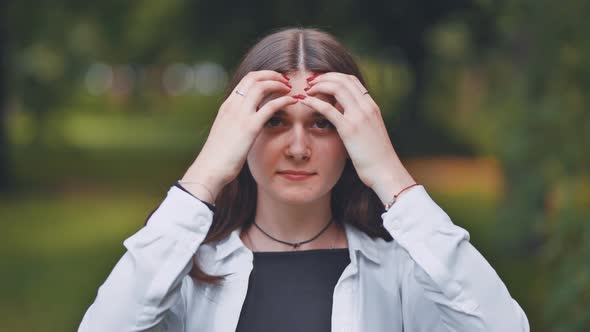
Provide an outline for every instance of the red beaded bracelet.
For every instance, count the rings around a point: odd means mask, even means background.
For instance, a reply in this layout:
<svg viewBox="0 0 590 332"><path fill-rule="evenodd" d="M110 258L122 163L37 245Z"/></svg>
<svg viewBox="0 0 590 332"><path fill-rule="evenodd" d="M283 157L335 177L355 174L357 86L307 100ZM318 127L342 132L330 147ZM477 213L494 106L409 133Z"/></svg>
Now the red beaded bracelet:
<svg viewBox="0 0 590 332"><path fill-rule="evenodd" d="M401 190L398 194L394 195L393 199L386 204L385 203L384 207L386 211L390 209L393 204L397 201L398 196L404 191L414 186L418 185L418 183L414 183L414 184L407 187Z"/></svg>

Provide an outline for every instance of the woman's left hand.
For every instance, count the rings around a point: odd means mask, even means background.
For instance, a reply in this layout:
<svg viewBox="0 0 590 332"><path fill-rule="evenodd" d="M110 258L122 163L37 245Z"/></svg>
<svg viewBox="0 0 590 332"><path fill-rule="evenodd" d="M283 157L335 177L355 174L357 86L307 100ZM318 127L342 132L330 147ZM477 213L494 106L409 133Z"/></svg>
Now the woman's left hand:
<svg viewBox="0 0 590 332"><path fill-rule="evenodd" d="M412 178L402 165L394 149L385 126L380 109L369 94L364 94L367 90L361 83L356 76L335 72L330 72L312 76L308 81L309 86L306 91L307 97L299 101L321 113L335 126L346 148L359 177L364 184L374 189L382 184L387 186L402 186L415 183ZM318 93L334 96L342 111L329 103L313 96ZM403 182L392 185L392 181ZM396 190L393 187L387 190Z"/></svg>

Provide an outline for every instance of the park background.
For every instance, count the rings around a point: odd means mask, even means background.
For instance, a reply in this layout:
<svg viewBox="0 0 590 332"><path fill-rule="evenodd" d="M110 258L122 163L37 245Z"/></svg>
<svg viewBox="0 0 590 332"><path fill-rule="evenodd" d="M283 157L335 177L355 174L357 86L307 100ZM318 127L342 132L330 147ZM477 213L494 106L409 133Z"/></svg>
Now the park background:
<svg viewBox="0 0 590 332"><path fill-rule="evenodd" d="M471 241L491 263L528 316L533 331L590 331L590 71L590 4L586 1L467 0L313 1L155 1L39 1L23 0L0 2L0 332L75 330L99 287L124 251L123 240L135 233L198 154L222 99L223 88L243 53L262 36L285 26L314 27L333 33L357 56L372 95L380 106L395 148L408 169L456 223L470 231Z"/></svg>

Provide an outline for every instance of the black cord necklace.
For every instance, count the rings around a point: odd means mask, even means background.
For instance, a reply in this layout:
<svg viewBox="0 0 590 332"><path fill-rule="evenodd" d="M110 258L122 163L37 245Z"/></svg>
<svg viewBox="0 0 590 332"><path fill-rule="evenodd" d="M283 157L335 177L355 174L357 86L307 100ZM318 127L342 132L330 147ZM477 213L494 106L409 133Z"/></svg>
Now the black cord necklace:
<svg viewBox="0 0 590 332"><path fill-rule="evenodd" d="M255 221L253 222L256 227L264 234L268 237L275 241L288 245L292 246L295 249L299 247L301 245L312 241L319 237L323 232L327 230L332 223L333 219L332 217L328 223L317 235L310 239L305 241L292 243L290 242L280 240L273 237L260 228L260 227Z"/></svg>

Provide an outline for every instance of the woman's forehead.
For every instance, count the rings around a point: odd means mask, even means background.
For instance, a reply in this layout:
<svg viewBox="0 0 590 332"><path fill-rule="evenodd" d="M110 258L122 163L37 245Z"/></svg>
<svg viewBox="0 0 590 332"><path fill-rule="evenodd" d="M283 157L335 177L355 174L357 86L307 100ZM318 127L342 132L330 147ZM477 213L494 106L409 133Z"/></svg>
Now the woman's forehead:
<svg viewBox="0 0 590 332"><path fill-rule="evenodd" d="M319 93L314 95L314 97L324 101L332 105L333 107L336 103L336 99L333 96L325 94L319 94ZM274 93L269 95L268 95L264 98L263 99L259 106L261 107L263 106L268 102L279 97L283 96L282 94ZM300 104L295 104L282 108L287 111L285 112L280 112L280 115L289 115L291 109L293 112L299 105ZM291 95L296 95L296 93L291 93L293 94L288 94Z"/></svg>

